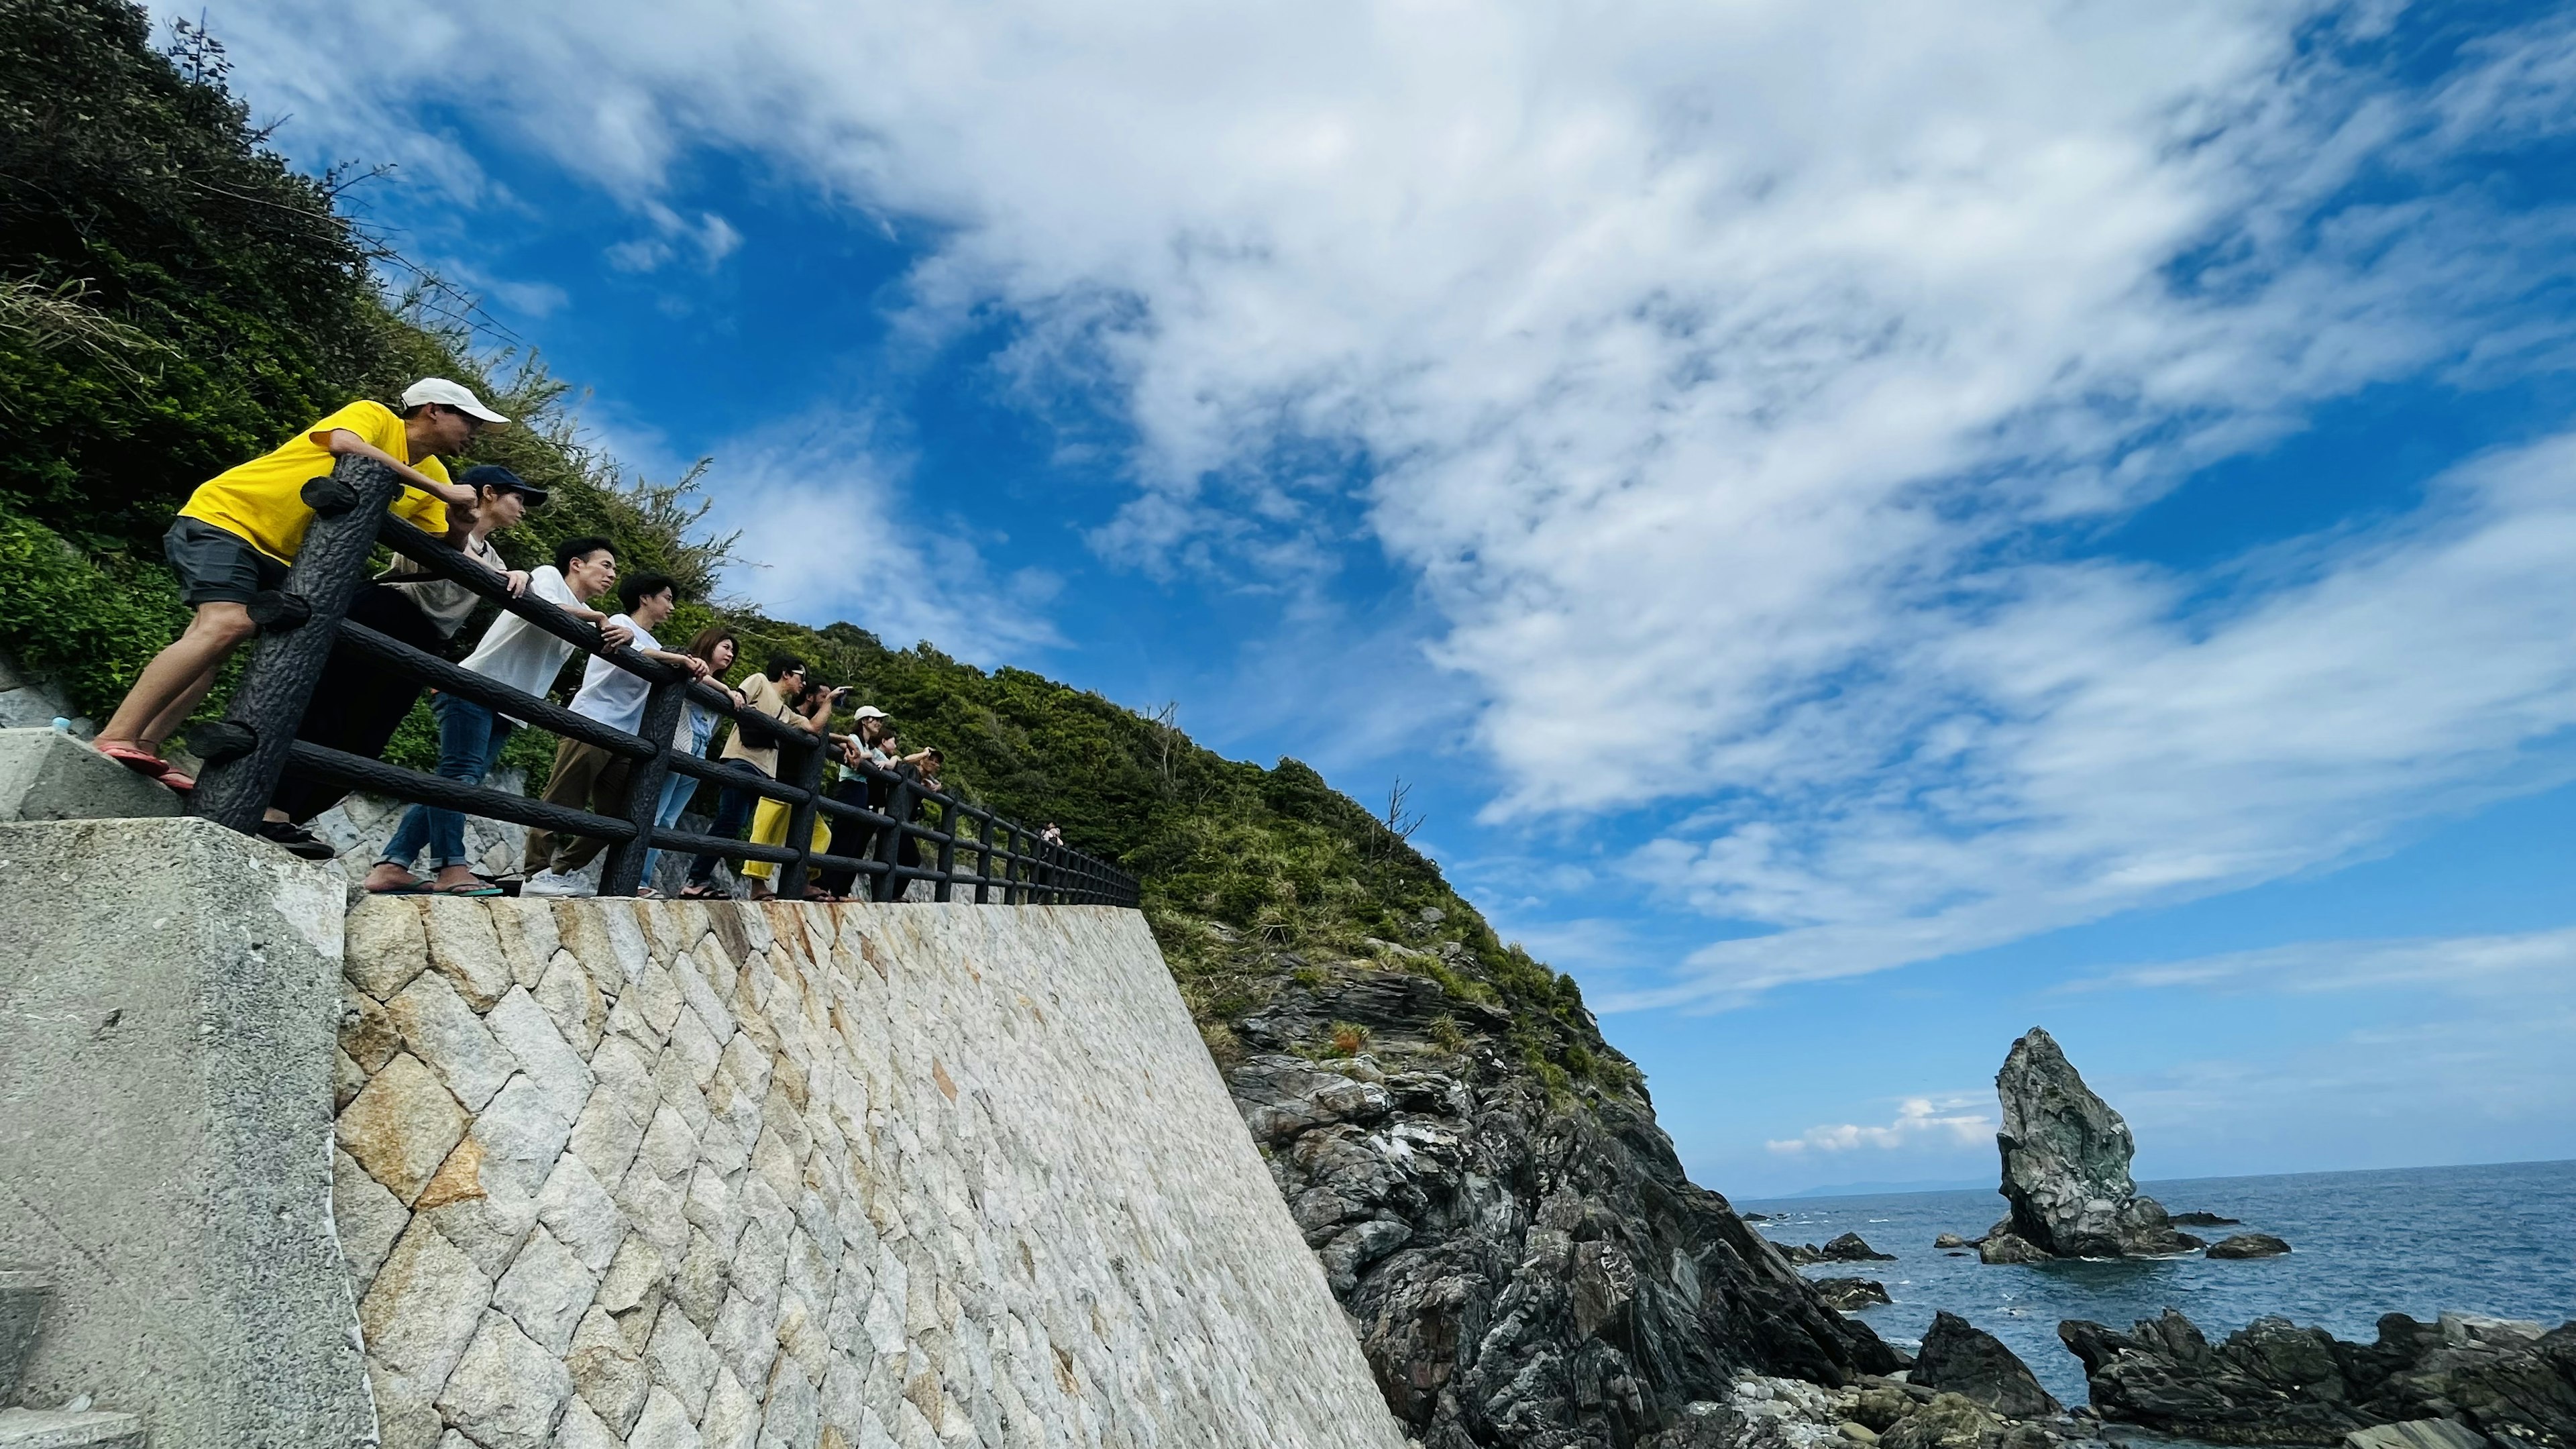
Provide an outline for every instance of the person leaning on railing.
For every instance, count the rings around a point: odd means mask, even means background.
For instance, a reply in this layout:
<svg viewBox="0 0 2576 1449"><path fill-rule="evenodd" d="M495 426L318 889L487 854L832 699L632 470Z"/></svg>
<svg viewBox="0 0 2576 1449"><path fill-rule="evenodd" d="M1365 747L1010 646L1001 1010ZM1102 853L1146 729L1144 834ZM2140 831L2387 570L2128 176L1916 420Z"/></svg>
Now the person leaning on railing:
<svg viewBox="0 0 2576 1449"><path fill-rule="evenodd" d="M804 693L806 666L793 653L773 652L765 662L764 671L745 678L738 689L747 710L790 726L800 723L793 701ZM776 778L778 747L769 738L754 740L737 724L716 762L723 769L755 780ZM725 840L738 840L760 797L749 785L723 785L708 835ZM718 896L712 877L720 856L711 853L693 856L682 898L698 899Z"/></svg>
<svg viewBox="0 0 2576 1449"><path fill-rule="evenodd" d="M497 892L469 869L463 812L417 804L409 808L363 885L375 893L411 894L429 891L478 896ZM566 540L555 549L554 561L530 572L527 595L600 626L604 643L617 648L632 641L632 633L586 603L615 585L618 565L609 539L593 535ZM527 695L544 697L576 646L517 614L504 611L460 666ZM431 701L439 732L438 776L471 785L484 781L518 722L474 701L441 691ZM426 849L436 876L426 884L411 872L412 863Z"/></svg>
<svg viewBox="0 0 2576 1449"><path fill-rule="evenodd" d="M404 670L381 662L344 639L334 646L295 732L306 742L369 759L378 759L418 700L424 686ZM467 586L433 574L411 559L397 555L392 567L354 598L345 617L425 653L443 656L482 598ZM471 508L450 508L450 544L471 561L504 579L511 595L524 593L530 575L511 568L490 541L492 534L515 526L549 495L503 466L484 465L466 470L455 481L476 491ZM267 816L289 828L266 833L287 851L311 859L328 859L336 852L304 826L347 795L346 786L289 772L275 790Z"/></svg>
<svg viewBox="0 0 2576 1449"><path fill-rule="evenodd" d="M710 681L718 681L733 666L739 646L734 632L722 625L712 625L697 634L686 652L708 664ZM693 756L703 756L717 722L717 712L692 700L686 701L670 747L675 751ZM701 782L697 777L674 768L668 772L656 812L655 829L675 828ZM651 886L662 850L649 849L642 872L645 885L638 895L659 895ZM735 708L745 707L742 693L717 683L731 698Z"/></svg>
<svg viewBox="0 0 2576 1449"><path fill-rule="evenodd" d="M783 722L819 737L828 737L828 721L834 707L850 693L847 688L836 689L809 680L798 695L787 701L790 712ZM793 806L775 798L761 797L754 810L749 842L764 845L784 845ZM770 884L778 868L774 861L746 861L742 868L752 900L770 899L775 894ZM828 825L818 810L806 846L811 851L822 851L828 839ZM827 899L830 895L817 882L806 889L809 899ZM774 774L776 752L773 748L771 769Z"/></svg>
<svg viewBox="0 0 2576 1449"><path fill-rule="evenodd" d="M148 664L93 743L99 752L178 791L193 789L195 781L159 756L160 747L210 690L221 664L256 632L248 607L258 593L281 587L315 514L300 495L308 480L329 472L339 456L363 456L387 465L405 484L391 511L435 536L450 533L446 504L470 504L473 492L452 482L437 455L458 452L483 425L508 422L457 383L430 377L403 393L401 413L371 401L355 402L313 424L266 455L229 469L195 489L163 541L165 554L182 587L182 602L194 612L184 632Z"/></svg>
<svg viewBox="0 0 2576 1449"><path fill-rule="evenodd" d="M597 745L567 738L559 740L555 762L543 798L549 803L616 817L624 813L632 759ZM678 601L676 582L666 575L648 572L632 575L619 585L618 594L625 611L610 620L633 634L631 648L648 659L681 669L697 680L709 676L705 660L664 650L650 631L668 618ZM524 896L582 896L594 893L578 874L608 843L601 839L532 829L526 842ZM586 662L583 684L569 707L575 712L631 735L640 728L651 682L596 654Z"/></svg>
<svg viewBox="0 0 2576 1449"><path fill-rule="evenodd" d="M853 711L853 735L838 738L842 769L831 789L833 799L882 814L891 789L887 776L897 762L882 746L892 738L891 720L874 705L863 705ZM870 822L833 818L825 853L852 859L869 859L878 827ZM826 895L843 899L854 893L857 873L852 869L831 869L818 874L820 886Z"/></svg>

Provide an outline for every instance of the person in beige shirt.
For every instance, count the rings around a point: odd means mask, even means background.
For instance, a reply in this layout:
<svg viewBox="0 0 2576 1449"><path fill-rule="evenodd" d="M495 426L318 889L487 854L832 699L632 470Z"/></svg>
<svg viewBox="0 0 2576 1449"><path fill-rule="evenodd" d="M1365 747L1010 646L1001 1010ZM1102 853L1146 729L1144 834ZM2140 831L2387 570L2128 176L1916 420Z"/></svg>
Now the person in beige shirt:
<svg viewBox="0 0 2576 1449"><path fill-rule="evenodd" d="M816 702L799 708L806 693L806 665L797 656L773 652L763 672L747 677L738 687L748 709L789 726L820 734L831 705L829 693L815 690ZM778 804L743 786L724 785L709 833L720 839L738 839L747 821L755 823L754 843L781 844L785 834L784 806L778 806L772 834L765 838L759 832L755 806L764 811ZM755 777L776 778L779 748L774 743L750 741L738 725L719 754L718 765ZM705 898L716 894L712 876L719 856L707 853L693 858L683 898ZM770 893L764 868L752 890L755 899Z"/></svg>

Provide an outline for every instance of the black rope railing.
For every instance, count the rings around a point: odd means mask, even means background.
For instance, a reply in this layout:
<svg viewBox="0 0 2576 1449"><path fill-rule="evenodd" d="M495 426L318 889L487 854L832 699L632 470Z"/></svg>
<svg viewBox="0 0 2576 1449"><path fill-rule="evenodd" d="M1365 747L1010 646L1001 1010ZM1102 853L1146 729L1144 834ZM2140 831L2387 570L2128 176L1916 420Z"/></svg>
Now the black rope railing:
<svg viewBox="0 0 2576 1449"><path fill-rule="evenodd" d="M1119 869L907 775L851 766L886 800L882 810L826 795L822 780L830 745L821 735L736 706L727 692L626 648L611 648L596 627L540 599L511 596L503 579L387 511L402 484L373 459L341 458L331 474L308 482L303 495L318 515L284 584L250 606L262 635L221 722L191 732L190 746L208 762L189 809L239 832L255 831L280 780L288 773L402 800L609 843L599 888L603 895L632 895L654 849L777 864L781 898L802 899L818 871L845 873L876 901L902 901L915 881L930 882L934 900L983 903L1138 905L1138 882ZM605 815L461 782L299 740L295 733L333 649L343 644L398 675L633 761L623 813ZM647 680L648 694L638 733L627 733L439 658L345 617L378 543L583 650ZM776 800L788 808L786 845L771 846L656 826L664 783L672 771ZM754 744L780 748L778 779L725 768L669 745L689 703L730 721ZM865 838L865 856L832 855L812 848L818 815Z"/></svg>

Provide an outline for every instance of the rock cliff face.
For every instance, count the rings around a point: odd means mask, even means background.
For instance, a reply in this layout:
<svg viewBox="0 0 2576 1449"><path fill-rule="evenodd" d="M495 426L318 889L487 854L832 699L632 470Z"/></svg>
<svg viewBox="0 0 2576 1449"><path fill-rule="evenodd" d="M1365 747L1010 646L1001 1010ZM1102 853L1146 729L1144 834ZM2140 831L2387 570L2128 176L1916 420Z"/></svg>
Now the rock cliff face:
<svg viewBox="0 0 2576 1449"><path fill-rule="evenodd" d="M1727 1400L1733 1379L1749 1371L1839 1385L1902 1361L1866 1327L1841 1318L1720 1196L1688 1182L1641 1089L1555 1091L1505 1046L1512 1018L1451 996L1434 980L1394 972L1338 971L1288 987L1232 1025L1242 1053L1222 1062L1239 1109L1355 1328L1389 1405L1428 1449L1510 1445L1520 1449L1627 1449L1683 1423L1690 1404ZM1324 1043L1360 1044L1367 1050L1338 1056Z"/></svg>
<svg viewBox="0 0 2576 1449"><path fill-rule="evenodd" d="M2129 1170L2135 1146L2123 1117L2089 1089L2048 1032L2036 1027L2014 1042L1996 1080L2001 1106L2002 1193L2011 1204L2010 1214L1991 1231L1979 1250L1987 1262L2027 1262L2047 1257L2105 1257L2152 1256L2198 1249L2202 1241L2173 1229L2161 1204L2138 1194Z"/></svg>
<svg viewBox="0 0 2576 1449"><path fill-rule="evenodd" d="M2171 1309L2122 1333L2075 1319L2060 1324L2059 1337L2085 1364L2091 1401L2104 1418L2212 1442L2235 1444L2328 1444L2356 1429L2425 1420L2452 1420L2489 1435L2499 1444L2576 1445L2576 1321L2545 1332L2541 1325L2448 1314L2432 1325L2396 1313L2381 1318L2376 1342L2357 1345L2276 1317L2262 1318L2213 1347L2187 1317Z"/></svg>

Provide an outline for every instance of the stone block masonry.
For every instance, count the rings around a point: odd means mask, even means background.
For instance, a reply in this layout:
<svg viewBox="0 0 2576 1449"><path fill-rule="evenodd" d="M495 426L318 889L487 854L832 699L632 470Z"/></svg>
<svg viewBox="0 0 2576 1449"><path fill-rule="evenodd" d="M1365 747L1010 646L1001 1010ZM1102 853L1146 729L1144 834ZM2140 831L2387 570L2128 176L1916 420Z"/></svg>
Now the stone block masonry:
<svg viewBox="0 0 2576 1449"><path fill-rule="evenodd" d="M348 910L329 875L193 820L0 825L0 1271L35 1270L56 1286L28 1402L136 1410L166 1446L380 1443L402 1449L670 1446L1158 1445L1397 1449L1403 1443L1315 1261L1288 1218L1138 915L1105 909L379 898Z"/></svg>
<svg viewBox="0 0 2576 1449"><path fill-rule="evenodd" d="M1358 1449L1402 1443L1316 1265L1281 1205L1137 913L1096 908L479 901L390 897L351 914L335 1157L340 1225L388 1449L562 1445L1232 1445Z"/></svg>

